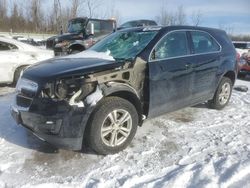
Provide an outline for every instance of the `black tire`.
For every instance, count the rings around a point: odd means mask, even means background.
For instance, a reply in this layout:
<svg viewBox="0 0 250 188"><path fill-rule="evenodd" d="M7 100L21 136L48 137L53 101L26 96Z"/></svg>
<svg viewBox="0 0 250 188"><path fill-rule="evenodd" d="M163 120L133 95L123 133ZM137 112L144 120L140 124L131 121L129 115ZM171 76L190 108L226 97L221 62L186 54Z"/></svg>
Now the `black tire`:
<svg viewBox="0 0 250 188"><path fill-rule="evenodd" d="M117 97L107 97L102 100L96 107L92 115L89 123L87 129L87 134L85 134L89 147L98 153L104 155L109 154L113 154L123 150L129 145L136 133L138 122L138 114L135 107L128 101L124 99ZM130 133L126 133L127 137L120 133L120 128L114 128L114 123L113 126L109 115L113 116L114 111L117 115L117 122L121 120L123 117L128 116L128 121L126 121L121 125L115 125L126 129L130 129ZM118 145L111 146L107 142L108 138L111 140L113 135L115 135L115 142L118 142L120 140L124 140ZM104 130L112 126L112 132L103 137ZM119 113L124 111L125 114L130 114L128 115L121 114L119 117ZM111 124L109 125L106 128L106 124ZM113 143L114 140L110 142Z"/></svg>
<svg viewBox="0 0 250 188"><path fill-rule="evenodd" d="M232 84L233 86L231 79L227 78L228 77L223 77L221 80L221 81L214 95L213 99L208 101L208 104L210 108L217 109L219 110L225 107L228 103L231 97L232 91ZM221 94L223 89L221 88L226 85L231 87L229 88L228 89L228 97L221 98L220 95Z"/></svg>
<svg viewBox="0 0 250 188"><path fill-rule="evenodd" d="M20 76L23 71L27 66L21 66L23 67L18 67L15 72L14 74L13 85L14 87L16 85L18 80Z"/></svg>

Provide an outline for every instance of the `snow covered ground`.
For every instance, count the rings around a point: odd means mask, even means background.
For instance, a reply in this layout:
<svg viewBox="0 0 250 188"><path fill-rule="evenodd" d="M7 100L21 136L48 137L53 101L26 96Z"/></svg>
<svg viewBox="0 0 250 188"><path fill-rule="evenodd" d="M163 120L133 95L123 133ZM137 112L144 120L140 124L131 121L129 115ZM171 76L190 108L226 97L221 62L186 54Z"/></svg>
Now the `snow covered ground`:
<svg viewBox="0 0 250 188"><path fill-rule="evenodd" d="M13 95L13 89L8 87L0 87L0 187L96 187L162 187L166 188L171 187L187 187L191 188L202 187L222 188L227 187L236 188L250 187L250 91L246 92L234 91L229 105L224 109L220 111L208 109L205 104L187 108L146 121L138 131L131 145L125 150L115 155L99 156L87 150L82 153L56 149L46 143L39 140L22 127L15 124L10 115L9 108ZM245 81L237 80L236 85L246 85L250 88L250 76Z"/></svg>

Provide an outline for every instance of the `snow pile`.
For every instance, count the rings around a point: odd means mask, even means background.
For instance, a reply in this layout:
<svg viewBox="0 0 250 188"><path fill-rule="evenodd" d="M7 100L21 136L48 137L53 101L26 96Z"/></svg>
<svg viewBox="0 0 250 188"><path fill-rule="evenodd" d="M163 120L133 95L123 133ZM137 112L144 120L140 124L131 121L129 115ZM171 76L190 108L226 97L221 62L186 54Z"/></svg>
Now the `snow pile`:
<svg viewBox="0 0 250 188"><path fill-rule="evenodd" d="M250 187L250 118L249 114L250 104L250 91L246 92L241 92L234 90L231 101L227 107L220 111L208 109L205 104L201 104L194 107L187 108L146 121L143 126L139 128L134 140L127 149L115 155L99 156L87 150L83 153L55 149L26 132L24 128L16 125L10 116L8 108L12 95L5 95L0 97L0 117L1 121L0 126L0 187L8 186L13 187L80 187L157 187L171 188L176 187L180 188L185 187L208 187L219 188ZM250 89L250 82L244 81L237 81L235 85L247 85Z"/></svg>
<svg viewBox="0 0 250 188"><path fill-rule="evenodd" d="M102 91L99 87L100 86L97 86L95 92L94 92L88 96L86 98L87 105L88 104L92 106L96 105L98 101L99 101L101 100L103 96Z"/></svg>

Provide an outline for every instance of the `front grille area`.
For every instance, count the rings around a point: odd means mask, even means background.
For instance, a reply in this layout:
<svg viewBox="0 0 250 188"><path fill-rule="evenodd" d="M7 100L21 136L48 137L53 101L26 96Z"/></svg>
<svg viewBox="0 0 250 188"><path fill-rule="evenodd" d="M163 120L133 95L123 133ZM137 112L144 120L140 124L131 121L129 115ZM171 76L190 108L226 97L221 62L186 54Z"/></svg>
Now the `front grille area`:
<svg viewBox="0 0 250 188"><path fill-rule="evenodd" d="M17 95L16 98L16 104L21 107L26 108L30 107L32 102L32 98L25 97L21 95Z"/></svg>
<svg viewBox="0 0 250 188"><path fill-rule="evenodd" d="M49 40L49 38L46 42L46 48L49 49L53 49L55 45L55 41L53 40Z"/></svg>

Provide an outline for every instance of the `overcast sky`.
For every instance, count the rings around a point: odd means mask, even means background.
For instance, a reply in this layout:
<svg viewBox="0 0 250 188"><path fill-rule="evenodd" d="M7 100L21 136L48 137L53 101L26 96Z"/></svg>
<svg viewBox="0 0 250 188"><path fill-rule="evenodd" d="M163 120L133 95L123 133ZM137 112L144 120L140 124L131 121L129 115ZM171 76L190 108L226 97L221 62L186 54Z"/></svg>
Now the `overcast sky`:
<svg viewBox="0 0 250 188"><path fill-rule="evenodd" d="M165 0L165 5L169 11L176 11L177 7L182 5L189 20L193 11L201 11L202 15L201 24L202 26L232 28L234 34L250 34L250 0L194 0ZM141 18L155 19L159 13L163 4L163 0L113 0L115 8L119 11L123 22L134 19L143 19Z"/></svg>
<svg viewBox="0 0 250 188"><path fill-rule="evenodd" d="M98 0L104 3L96 9L96 12L100 14L103 12L107 11L107 7L111 7L113 6L116 11L118 11L121 18L120 20L122 23L126 21L137 19L155 19L160 13L161 9L163 5L167 8L167 11L174 12L179 6L183 6L185 13L187 17L188 24L191 24L191 16L194 11L200 11L202 15L201 22L201 26L213 27L217 28L228 29L234 34L250 34L250 0ZM67 6L66 0L61 0L62 6ZM53 0L45 0L49 5L53 4Z"/></svg>

